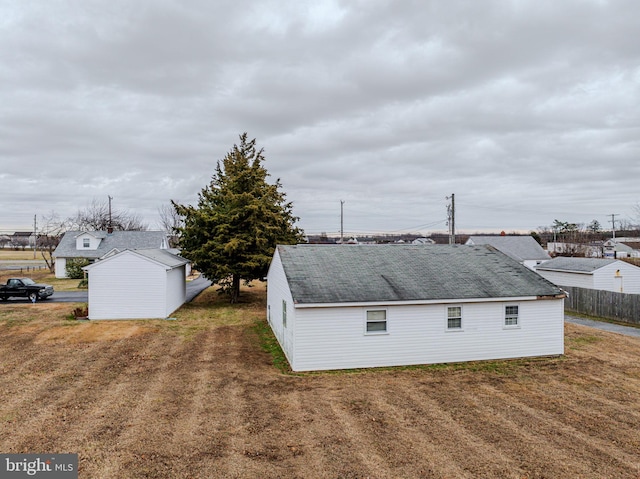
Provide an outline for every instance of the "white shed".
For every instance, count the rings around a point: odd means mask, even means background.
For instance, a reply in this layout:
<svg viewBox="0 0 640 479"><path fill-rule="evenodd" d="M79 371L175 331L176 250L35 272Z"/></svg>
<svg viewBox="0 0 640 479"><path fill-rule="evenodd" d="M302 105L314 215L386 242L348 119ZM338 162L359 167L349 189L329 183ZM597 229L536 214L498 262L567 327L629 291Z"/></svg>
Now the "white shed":
<svg viewBox="0 0 640 479"><path fill-rule="evenodd" d="M88 296L89 319L122 319L165 318L177 309L185 302L186 294L185 270L188 260L161 249L149 249L147 250L125 250L109 256L83 268L88 274L89 291Z"/></svg>
<svg viewBox="0 0 640 479"><path fill-rule="evenodd" d="M542 276L557 285L610 291L621 293L640 294L640 267L631 264L620 260L596 258L558 257L543 263L536 267L536 271Z"/></svg>
<svg viewBox="0 0 640 479"><path fill-rule="evenodd" d="M523 264L531 269L535 269L535 266L551 259L551 257L532 236L528 235L520 236L511 235L507 236L497 235L492 236L470 236L466 243L468 245L491 245L508 256Z"/></svg>
<svg viewBox="0 0 640 479"><path fill-rule="evenodd" d="M560 289L515 260L488 246L353 245L298 245L277 247L268 273L267 316L270 325L294 371L322 370L437 363L563 354L564 350L564 294Z"/></svg>

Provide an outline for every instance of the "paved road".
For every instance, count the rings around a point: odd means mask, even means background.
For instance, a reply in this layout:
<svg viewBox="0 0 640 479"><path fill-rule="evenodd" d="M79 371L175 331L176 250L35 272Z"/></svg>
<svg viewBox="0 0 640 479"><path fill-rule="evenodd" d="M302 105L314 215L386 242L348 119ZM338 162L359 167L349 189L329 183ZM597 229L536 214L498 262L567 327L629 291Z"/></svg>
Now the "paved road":
<svg viewBox="0 0 640 479"><path fill-rule="evenodd" d="M186 303L191 301L204 290L213 284L201 274L200 276L192 281L187 282L186 295Z"/></svg>
<svg viewBox="0 0 640 479"><path fill-rule="evenodd" d="M71 302L88 303L88 291L56 291L53 296L47 299L46 302ZM194 280L187 282L186 289L186 302L190 302L205 289L211 286L211 282L202 276L200 276ZM15 298L6 303L29 303L29 300L25 299Z"/></svg>
<svg viewBox="0 0 640 479"><path fill-rule="evenodd" d="M570 323L582 325L606 331L613 332L629 336L640 337L640 328L626 326L600 321L592 320L565 315L565 321Z"/></svg>

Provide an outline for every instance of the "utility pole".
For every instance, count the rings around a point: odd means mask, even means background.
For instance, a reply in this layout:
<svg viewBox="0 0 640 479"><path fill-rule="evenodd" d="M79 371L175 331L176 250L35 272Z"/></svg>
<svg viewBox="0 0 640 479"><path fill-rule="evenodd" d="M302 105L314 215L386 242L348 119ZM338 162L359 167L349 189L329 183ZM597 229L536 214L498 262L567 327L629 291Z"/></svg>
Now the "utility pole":
<svg viewBox="0 0 640 479"><path fill-rule="evenodd" d="M455 194L450 194L452 195L445 198L450 199L451 203L447 205L448 220L449 228L449 244L451 245L455 244Z"/></svg>
<svg viewBox="0 0 640 479"><path fill-rule="evenodd" d="M619 215L617 214L611 214L612 231L612 238L614 241L616 237L615 234L615 216Z"/></svg>
<svg viewBox="0 0 640 479"><path fill-rule="evenodd" d="M343 206L345 202L344 200L340 200L341 212L341 217L340 236L340 244L344 244L343 240L344 236L344 229L343 231L344 221Z"/></svg>
<svg viewBox="0 0 640 479"><path fill-rule="evenodd" d="M36 259L37 249L37 215L34 215L34 259Z"/></svg>

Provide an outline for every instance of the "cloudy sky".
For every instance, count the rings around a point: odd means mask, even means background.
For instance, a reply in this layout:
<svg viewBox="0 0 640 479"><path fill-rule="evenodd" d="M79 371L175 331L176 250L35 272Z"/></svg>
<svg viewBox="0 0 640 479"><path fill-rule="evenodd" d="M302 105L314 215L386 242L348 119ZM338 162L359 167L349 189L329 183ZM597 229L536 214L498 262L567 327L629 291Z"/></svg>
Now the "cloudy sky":
<svg viewBox="0 0 640 479"><path fill-rule="evenodd" d="M604 1L473 1L281 0L277 1L167 0L38 1L0 0L0 232L31 228L34 215L73 215L78 209L112 195L114 207L136 213L157 229L158 208L172 200L191 204L211 178L216 164L245 131L265 150L265 165L274 180L279 177L303 229L311 233L340 231L340 200L344 201L344 234L405 231L446 232L447 196L455 194L457 229L465 232L533 230L557 220L589 224L594 219L611 228L610 218L639 223L634 207L640 202L640 44L638 40L639 1Z"/></svg>

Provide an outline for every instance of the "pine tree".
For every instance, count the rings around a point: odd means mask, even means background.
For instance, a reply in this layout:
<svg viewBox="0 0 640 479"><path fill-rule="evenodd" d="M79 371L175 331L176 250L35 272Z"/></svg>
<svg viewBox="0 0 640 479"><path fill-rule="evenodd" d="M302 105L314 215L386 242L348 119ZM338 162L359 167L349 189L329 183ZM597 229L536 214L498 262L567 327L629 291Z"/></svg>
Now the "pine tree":
<svg viewBox="0 0 640 479"><path fill-rule="evenodd" d="M240 135L240 145L234 145L222 161L218 161L215 172L209 184L200 191L197 207L172 202L177 211L184 219L184 225L178 228L181 255L193 262L194 267L214 283L221 287L220 291L229 295L232 303L238 302L241 281L248 283L253 280L265 278L276 244L296 244L303 239L303 231L294 225L298 218L292 215L292 202L287 202L285 193L280 191L281 186L279 178L274 185L267 183L268 172L264 167L263 149L256 150L255 139L248 141L246 132Z"/></svg>

